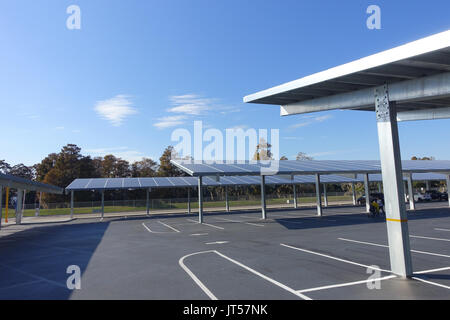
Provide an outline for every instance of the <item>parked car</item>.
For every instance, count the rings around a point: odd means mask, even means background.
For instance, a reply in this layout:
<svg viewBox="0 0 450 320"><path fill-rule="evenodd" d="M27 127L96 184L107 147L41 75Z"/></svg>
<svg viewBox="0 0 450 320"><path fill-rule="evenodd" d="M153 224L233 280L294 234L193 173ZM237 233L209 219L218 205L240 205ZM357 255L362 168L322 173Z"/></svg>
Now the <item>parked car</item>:
<svg viewBox="0 0 450 320"><path fill-rule="evenodd" d="M442 193L438 191L434 190L428 190L424 192L426 193L424 194L429 194L431 196L431 200L441 200L442 196Z"/></svg>
<svg viewBox="0 0 450 320"><path fill-rule="evenodd" d="M370 202L372 202L374 200L381 199L383 202L384 205L384 194L382 193L372 193L368 196L370 197ZM365 205L366 203L365 195L360 197L357 200L358 205Z"/></svg>
<svg viewBox="0 0 450 320"><path fill-rule="evenodd" d="M431 194L423 193L415 193L414 196L414 201L416 202L431 201L432 199L430 195ZM408 198L409 200L409 195Z"/></svg>

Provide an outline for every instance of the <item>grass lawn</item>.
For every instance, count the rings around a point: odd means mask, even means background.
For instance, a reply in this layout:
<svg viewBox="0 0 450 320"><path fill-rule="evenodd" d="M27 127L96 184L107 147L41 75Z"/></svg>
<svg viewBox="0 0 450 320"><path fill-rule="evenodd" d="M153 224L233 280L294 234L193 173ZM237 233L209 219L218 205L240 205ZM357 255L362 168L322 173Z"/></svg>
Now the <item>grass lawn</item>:
<svg viewBox="0 0 450 320"><path fill-rule="evenodd" d="M145 211L147 207L117 206L105 206L105 213L130 212ZM187 202L173 203L169 203L161 202L157 208L150 208L152 211L174 209L187 209ZM70 215L70 208L59 208L55 209L40 209L40 216L63 215ZM259 200L230 200L230 207L239 207L260 205L261 201ZM96 207L74 208L74 214L89 214L101 211L101 206ZM204 202L204 208L225 208L225 201L212 201L210 202ZM352 196L328 196L328 202L345 201L350 201ZM288 199L284 198L282 199L267 199L266 203L269 205L278 204L286 204ZM315 202L315 197L303 197L298 199L298 203L302 203L304 204L309 203L314 206ZM26 209L24 212L24 216L35 216L35 209ZM14 209L9 209L8 214L8 218L15 217ZM191 208L198 208L198 201L191 201ZM5 218L5 208L2 211L2 217ZM293 200L292 198L288 200Z"/></svg>

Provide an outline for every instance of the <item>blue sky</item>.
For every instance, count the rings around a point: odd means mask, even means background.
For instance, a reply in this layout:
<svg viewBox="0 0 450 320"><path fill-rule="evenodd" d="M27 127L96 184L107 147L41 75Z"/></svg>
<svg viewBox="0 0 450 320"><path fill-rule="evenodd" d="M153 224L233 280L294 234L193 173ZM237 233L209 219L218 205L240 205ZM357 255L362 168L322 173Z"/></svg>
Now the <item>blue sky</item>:
<svg viewBox="0 0 450 320"><path fill-rule="evenodd" d="M12 164L23 163L31 165L68 143L78 144L85 154L96 156L111 153L129 160L135 160L145 156L158 159L165 147L171 144L171 132L178 127L192 130L194 120L202 120L205 127L223 130L234 127L280 129L280 153L291 159L300 151L313 155L317 159L379 159L375 117L373 113L339 111L303 116L279 117L279 106L242 104L242 96L439 32L450 29L450 1L317 1L167 0L163 1L121 0L43 0L39 1L9 0L0 2L0 102L2 137L0 141L0 158ZM401 152L403 157L432 155L439 159L450 159L448 120L400 123ZM382 30L369 30L366 26L366 9L371 3L381 7ZM66 8L74 3L81 8L81 30L66 29Z"/></svg>

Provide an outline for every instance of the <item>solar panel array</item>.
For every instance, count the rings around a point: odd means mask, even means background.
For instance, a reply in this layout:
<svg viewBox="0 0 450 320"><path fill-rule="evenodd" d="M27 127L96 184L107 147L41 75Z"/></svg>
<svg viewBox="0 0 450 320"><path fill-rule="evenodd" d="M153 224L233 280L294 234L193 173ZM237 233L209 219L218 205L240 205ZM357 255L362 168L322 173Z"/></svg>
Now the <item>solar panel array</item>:
<svg viewBox="0 0 450 320"><path fill-rule="evenodd" d="M0 186L8 187L21 188L25 189L29 191L39 191L51 193L62 193L63 189L59 187L30 180L19 177L12 175L4 174L0 173Z"/></svg>
<svg viewBox="0 0 450 320"><path fill-rule="evenodd" d="M280 175L307 174L320 174L371 173L381 173L381 165L380 161L374 160L306 160L302 161L292 160L251 161L219 162L197 161L170 160L174 165L192 176L212 176L216 175L223 176L252 175L272 175L276 174ZM432 160L428 161L424 160L402 160L403 173L417 172L450 172L450 160Z"/></svg>
<svg viewBox="0 0 450 320"><path fill-rule="evenodd" d="M69 191L94 190L142 189L155 188L167 188L196 187L198 184L198 178L194 177L152 177L148 178L108 178L76 179L65 189ZM230 177L220 177L219 182L214 178L208 177L204 177L202 183L205 186L238 186L259 185L261 182L261 178L257 176L232 176ZM283 176L267 176L265 181L267 185L297 184L310 184L315 183L315 176L311 175L297 175L292 178ZM355 179L339 175L321 175L321 183L340 183L363 182L363 176L359 174ZM413 180L419 181L444 180L446 179L445 175L429 173L418 173L413 175ZM370 181L382 181L380 174L372 174L368 176Z"/></svg>

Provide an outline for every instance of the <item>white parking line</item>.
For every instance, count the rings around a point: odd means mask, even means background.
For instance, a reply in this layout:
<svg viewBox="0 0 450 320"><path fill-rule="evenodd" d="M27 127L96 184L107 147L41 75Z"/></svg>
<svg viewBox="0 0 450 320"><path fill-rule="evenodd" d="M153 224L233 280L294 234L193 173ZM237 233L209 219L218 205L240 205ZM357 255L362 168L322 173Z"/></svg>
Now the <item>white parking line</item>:
<svg viewBox="0 0 450 320"><path fill-rule="evenodd" d="M224 230L224 228L210 224L206 223L202 223L202 225L204 225L212 227L219 229ZM200 224L199 222L191 219L186 219L189 221L194 222L198 224Z"/></svg>
<svg viewBox="0 0 450 320"><path fill-rule="evenodd" d="M361 241L354 240L342 238L338 238L338 240L346 241L351 242L369 245L387 248L389 248L389 246L388 245L384 245L373 243ZM414 250L411 249L411 252L417 253L430 255L443 257L450 258L450 256L448 255L441 254Z"/></svg>
<svg viewBox="0 0 450 320"><path fill-rule="evenodd" d="M263 227L265 226L261 224L257 224L243 221L227 219L225 218L216 217L216 219L218 219L230 222L239 223L244 223L250 225L261 227Z"/></svg>
<svg viewBox="0 0 450 320"><path fill-rule="evenodd" d="M434 230L443 231L450 232L450 229L434 228L436 229Z"/></svg>
<svg viewBox="0 0 450 320"><path fill-rule="evenodd" d="M434 282L427 280L416 277L412 277L412 279L416 280L432 285L440 287L447 289L450 289L450 286L445 286L445 285Z"/></svg>
<svg viewBox="0 0 450 320"><path fill-rule="evenodd" d="M296 292L303 293L329 289L341 287L349 286L367 283L370 282L380 281L395 278L397 277L394 275L389 275L391 276L380 277L382 278L371 279L358 281L333 285L324 286L320 287L305 289L299 290Z"/></svg>
<svg viewBox="0 0 450 320"><path fill-rule="evenodd" d="M450 267L444 267L442 268L432 269L420 271L418 272L414 272L414 274L423 274L437 272L441 271L450 270Z"/></svg>
<svg viewBox="0 0 450 320"><path fill-rule="evenodd" d="M430 240L445 241L450 242L450 239L436 238L430 237L420 236L410 235L410 237L415 238L426 239Z"/></svg>
<svg viewBox="0 0 450 320"><path fill-rule="evenodd" d="M339 258L324 254L305 249L300 248L288 245L281 243L280 245L285 247L304 252L324 257L346 263L363 267L367 269L377 270L380 271L384 272L391 273L391 271L363 264L344 259Z"/></svg>
<svg viewBox="0 0 450 320"><path fill-rule="evenodd" d="M210 253L215 252L212 250L208 250L210 251L203 251L189 254L184 256L179 259L179 264L183 269L194 281L202 290L211 300L218 300L216 296L198 279L184 263L184 260L188 257L204 253Z"/></svg>
<svg viewBox="0 0 450 320"><path fill-rule="evenodd" d="M142 224L146 230L150 232L151 233L158 234L171 233L175 233L170 231L169 232L167 231L154 231L150 229L147 225L144 224L146 223L142 223ZM173 228L172 228L167 225L166 226L174 230L177 230ZM179 232L181 231L176 231Z"/></svg>
<svg viewBox="0 0 450 320"><path fill-rule="evenodd" d="M299 293L295 290L275 280L270 278L251 268L223 254L215 250L210 250L208 251L203 251L189 254L179 259L179 264L188 274L201 289L213 300L218 300L216 296L200 281L198 277L196 277L184 263L184 260L188 257L195 255L206 253L214 253L231 262L252 273L293 294L305 300L313 300L306 295Z"/></svg>
<svg viewBox="0 0 450 320"><path fill-rule="evenodd" d="M208 235L208 233L198 233L194 234L190 234L190 236L199 236Z"/></svg>
<svg viewBox="0 0 450 320"><path fill-rule="evenodd" d="M230 242L228 241L214 241L216 242L211 242L205 243L206 245L217 244L226 244Z"/></svg>
<svg viewBox="0 0 450 320"><path fill-rule="evenodd" d="M159 223L173 230L174 230L174 231L179 233L180 231L173 227L167 224L160 221L158 221Z"/></svg>

